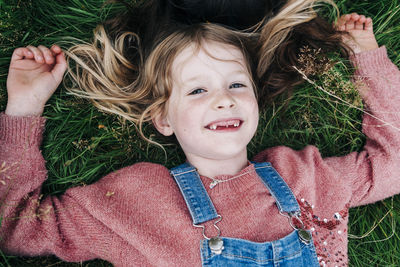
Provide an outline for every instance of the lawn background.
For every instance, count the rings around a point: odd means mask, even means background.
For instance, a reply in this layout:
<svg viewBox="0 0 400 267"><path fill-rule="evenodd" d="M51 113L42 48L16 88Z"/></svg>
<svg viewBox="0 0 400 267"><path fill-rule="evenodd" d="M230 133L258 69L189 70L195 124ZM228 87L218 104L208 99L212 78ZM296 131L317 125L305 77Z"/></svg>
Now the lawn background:
<svg viewBox="0 0 400 267"><path fill-rule="evenodd" d="M181 163L185 158L176 143L166 146L168 162L162 150L141 140L136 133L134 127L122 123L118 118L99 112L84 100L67 95L65 89L61 86L46 105L44 115L47 119L42 148L48 171L48 178L42 190L47 194L58 194L73 186L92 183L110 172L140 161L148 161L160 163L170 167ZM338 100L308 83L305 83L297 89L286 110L282 108L283 99L279 99L261 114L259 129L249 147L249 159L263 148L279 145L285 145L299 150L308 144L316 145L324 156L344 155L352 151L360 151L366 139L361 132L361 112ZM22 46L43 44L49 46L55 42L65 48L69 47L67 35L89 41L93 29L99 22L121 10L121 6L108 6L102 9L102 0L60 0L56 1L34 0L0 0L0 112L5 110L7 100L6 81L10 57L14 48ZM372 205L351 209L349 231L351 235L361 236L368 233L364 238L349 238L349 252L350 266L400 266L400 238L396 230L400 217L400 198L396 196ZM357 12L373 18L378 44L387 46L390 58L396 65L400 67L400 6L397 0L357 1L336 0L341 13ZM352 90L348 90L351 72L345 59L341 59L328 73L322 73L311 78L321 85L329 85L332 92L348 102L360 107L361 103L357 94ZM0 266L112 266L99 260L83 263L65 263L54 257L36 258L22 258L5 255L0 250ZM151 127L145 127L145 134L163 142L171 141L160 138ZM328 17L333 18L332 12L326 10ZM377 226L369 233L373 224Z"/></svg>

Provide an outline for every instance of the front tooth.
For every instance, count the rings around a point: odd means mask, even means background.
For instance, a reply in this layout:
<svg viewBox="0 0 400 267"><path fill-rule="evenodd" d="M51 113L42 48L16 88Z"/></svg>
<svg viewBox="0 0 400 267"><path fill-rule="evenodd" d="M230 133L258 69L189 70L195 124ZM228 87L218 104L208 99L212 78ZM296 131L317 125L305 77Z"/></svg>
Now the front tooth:
<svg viewBox="0 0 400 267"><path fill-rule="evenodd" d="M216 130L217 126L215 125L211 125L210 128L212 130Z"/></svg>

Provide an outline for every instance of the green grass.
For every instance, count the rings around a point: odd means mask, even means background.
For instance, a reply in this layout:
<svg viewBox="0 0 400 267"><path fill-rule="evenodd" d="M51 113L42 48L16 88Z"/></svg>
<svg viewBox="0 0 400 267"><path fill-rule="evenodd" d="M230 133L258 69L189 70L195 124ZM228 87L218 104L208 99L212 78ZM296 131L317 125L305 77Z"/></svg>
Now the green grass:
<svg viewBox="0 0 400 267"><path fill-rule="evenodd" d="M49 177L44 186L44 192L48 194L60 193L73 186L92 183L110 172L140 161L152 161L171 167L183 161L184 157L178 146L173 144L166 147L168 162L161 148L148 144L140 139L132 126L123 124L116 118L99 112L85 101L67 95L63 88L59 88L46 106L44 114L48 119L42 147ZM278 100L260 115L260 127L249 147L250 158L263 148L279 145L285 145L299 150L308 144L316 145L324 156L342 155L362 149L365 139L361 131L361 112L344 104L311 85L306 83L295 92L285 111L282 107L283 99ZM4 110L6 105L6 75L11 54L14 48L21 46L42 44L48 46L56 42L66 47L68 43L65 37L70 36L88 40L96 24L118 11L120 6L103 8L100 0L62 0L56 1L34 0L0 0L0 110ZM400 266L400 238L396 230L400 219L400 198L396 196L376 204L351 209L349 230L351 235L361 236L368 232L374 224L380 222L369 235L361 239L349 238L349 252L350 266ZM342 13L358 12L374 18L376 36L380 45L385 44L394 63L400 66L400 6L397 0L363 1L336 0ZM343 93L343 86L348 84L351 70L347 69L345 64L338 64L330 73L313 77L318 84L329 83L334 93L347 101L360 105L358 95L352 91ZM38 258L21 258L5 255L0 250L0 266L110 266L107 262L97 261L82 263L65 263L54 257ZM155 131L148 126L145 130L147 135L154 134L155 138L160 138ZM163 142L171 141L161 138Z"/></svg>

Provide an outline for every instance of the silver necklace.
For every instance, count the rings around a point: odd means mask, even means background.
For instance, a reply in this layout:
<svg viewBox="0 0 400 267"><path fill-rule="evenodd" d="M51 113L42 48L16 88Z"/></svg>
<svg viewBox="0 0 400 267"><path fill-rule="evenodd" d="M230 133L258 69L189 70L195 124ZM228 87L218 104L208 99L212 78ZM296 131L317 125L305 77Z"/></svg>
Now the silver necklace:
<svg viewBox="0 0 400 267"><path fill-rule="evenodd" d="M250 170L252 171L248 171L239 175L235 176L225 180L221 180L205 176L208 178L212 180L212 181L209 186L211 190L213 188L220 183L227 182L238 178L249 173L253 172L255 170Z"/></svg>

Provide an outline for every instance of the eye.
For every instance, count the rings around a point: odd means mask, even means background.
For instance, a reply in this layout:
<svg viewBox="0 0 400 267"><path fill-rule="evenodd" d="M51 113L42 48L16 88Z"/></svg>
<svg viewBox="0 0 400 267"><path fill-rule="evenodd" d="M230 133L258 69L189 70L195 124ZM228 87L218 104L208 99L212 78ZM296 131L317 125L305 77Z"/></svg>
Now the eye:
<svg viewBox="0 0 400 267"><path fill-rule="evenodd" d="M238 88L245 87L245 85L241 83L234 83L230 85L229 88L229 89Z"/></svg>
<svg viewBox="0 0 400 267"><path fill-rule="evenodd" d="M196 89L190 92L189 95L194 95L199 94L205 92L205 90L201 88L197 88L199 89Z"/></svg>

